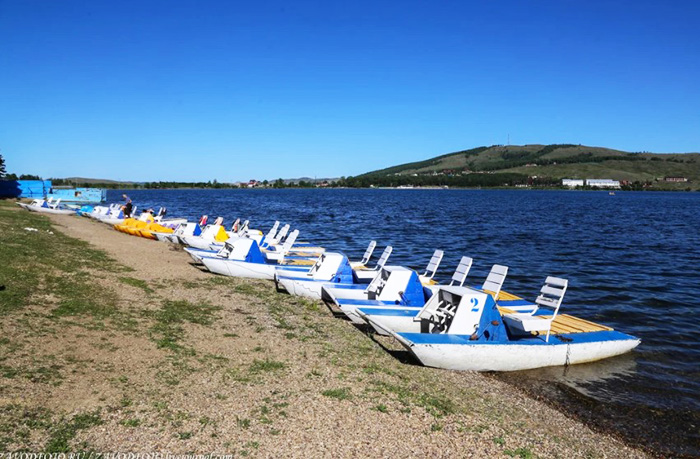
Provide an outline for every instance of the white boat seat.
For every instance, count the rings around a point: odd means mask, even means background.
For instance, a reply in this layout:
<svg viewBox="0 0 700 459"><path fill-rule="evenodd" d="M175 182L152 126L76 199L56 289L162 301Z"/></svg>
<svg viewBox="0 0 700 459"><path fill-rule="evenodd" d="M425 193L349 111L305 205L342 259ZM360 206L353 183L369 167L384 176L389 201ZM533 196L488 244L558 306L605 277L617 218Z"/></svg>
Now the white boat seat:
<svg viewBox="0 0 700 459"><path fill-rule="evenodd" d="M473 262L473 259L469 257L463 256L461 259L459 264L452 277L449 285L454 285L463 286Z"/></svg>
<svg viewBox="0 0 700 459"><path fill-rule="evenodd" d="M491 293L494 299L497 300L503 284L507 275L509 267L495 264L492 268L481 288L481 290L487 291Z"/></svg>
<svg viewBox="0 0 700 459"><path fill-rule="evenodd" d="M434 277L443 257L444 253L442 250L435 250L435 251L428 263L425 273L421 277L421 282L425 282L430 280Z"/></svg>
<svg viewBox="0 0 700 459"><path fill-rule="evenodd" d="M369 261L371 257L376 246L376 240L371 240L360 262L361 265L366 265Z"/></svg>
<svg viewBox="0 0 700 459"><path fill-rule="evenodd" d="M376 266L372 269L377 270L378 270L384 267L387 261L393 250L393 246L387 246L382 254L379 259Z"/></svg>
<svg viewBox="0 0 700 459"><path fill-rule="evenodd" d="M541 289L540 294L535 301L537 307L529 313L518 312L505 314L503 317L505 323L513 332L530 333L536 332L541 333L546 332L546 341L548 342L551 330L551 326L556 317L566 291L568 286L568 280L549 276L546 278L545 283ZM553 309L552 315L534 315L541 308Z"/></svg>
<svg viewBox="0 0 700 459"><path fill-rule="evenodd" d="M275 233L276 235L277 230L279 227L280 223L279 221L275 221L273 225L269 231L265 236L265 241L268 241L274 238Z"/></svg>

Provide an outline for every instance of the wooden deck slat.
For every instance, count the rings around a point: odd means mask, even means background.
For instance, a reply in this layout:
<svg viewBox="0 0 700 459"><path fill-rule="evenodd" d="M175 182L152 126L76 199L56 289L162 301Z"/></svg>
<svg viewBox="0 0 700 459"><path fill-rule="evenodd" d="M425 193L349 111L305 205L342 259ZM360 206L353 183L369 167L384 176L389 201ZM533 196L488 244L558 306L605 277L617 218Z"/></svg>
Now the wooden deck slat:
<svg viewBox="0 0 700 459"><path fill-rule="evenodd" d="M566 334L593 332L598 331L612 331L614 328L599 324L577 317L566 314L561 314L556 317L551 326L551 331L553 334L557 334L568 333ZM517 312L504 307L499 307L499 310L502 315ZM552 317L547 315L543 315L542 318L547 318Z"/></svg>

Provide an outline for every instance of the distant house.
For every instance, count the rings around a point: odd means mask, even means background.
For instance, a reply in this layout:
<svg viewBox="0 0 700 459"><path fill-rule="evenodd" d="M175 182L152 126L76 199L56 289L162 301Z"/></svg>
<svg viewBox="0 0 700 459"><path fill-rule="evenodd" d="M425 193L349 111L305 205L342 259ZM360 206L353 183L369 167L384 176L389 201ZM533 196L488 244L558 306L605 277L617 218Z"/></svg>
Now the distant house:
<svg viewBox="0 0 700 459"><path fill-rule="evenodd" d="M562 185L565 186L572 188L580 186L584 186L584 180L580 179L562 179Z"/></svg>
<svg viewBox="0 0 700 459"><path fill-rule="evenodd" d="M685 177L675 176L671 176L667 177L664 177L664 181L667 182L686 182L689 180Z"/></svg>
<svg viewBox="0 0 700 459"><path fill-rule="evenodd" d="M261 183L254 179L253 179L249 181L247 185L248 188L253 188L259 186L259 184Z"/></svg>
<svg viewBox="0 0 700 459"><path fill-rule="evenodd" d="M606 188L615 188L620 189L620 182L615 180L607 179L586 179L586 185L591 187Z"/></svg>

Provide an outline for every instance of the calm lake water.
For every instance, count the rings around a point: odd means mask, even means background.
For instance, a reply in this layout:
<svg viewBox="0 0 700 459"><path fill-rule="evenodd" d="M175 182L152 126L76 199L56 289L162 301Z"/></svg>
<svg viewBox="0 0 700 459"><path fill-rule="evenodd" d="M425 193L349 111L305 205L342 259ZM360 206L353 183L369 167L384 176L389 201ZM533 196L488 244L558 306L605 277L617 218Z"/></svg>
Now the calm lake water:
<svg viewBox="0 0 700 459"><path fill-rule="evenodd" d="M642 339L642 343L633 353L598 363L497 375L501 379L529 388L590 422L674 455L700 455L700 250L700 193L648 193L618 192L614 197L605 192L500 190L299 190L133 190L127 192L140 208L167 206L169 216L196 219L202 215L223 216L228 227L235 218L250 219L251 227L267 231L276 219L300 229L300 238L345 253L352 259L359 259L371 238L379 241L375 259L386 244L395 247L389 262L423 270L435 248L446 252L437 277L447 281L463 254L475 259L469 278L480 283L494 263L510 266L504 289L533 300L547 275L568 278L570 283L561 311L606 324ZM123 192L110 190L107 197L116 202Z"/></svg>

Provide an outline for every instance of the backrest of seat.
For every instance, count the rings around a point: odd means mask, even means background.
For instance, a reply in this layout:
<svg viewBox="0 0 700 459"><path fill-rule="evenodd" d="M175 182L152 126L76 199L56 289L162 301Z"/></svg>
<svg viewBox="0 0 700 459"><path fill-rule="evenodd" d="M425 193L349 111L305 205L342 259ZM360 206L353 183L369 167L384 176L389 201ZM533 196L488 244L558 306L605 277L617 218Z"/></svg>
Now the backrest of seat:
<svg viewBox="0 0 700 459"><path fill-rule="evenodd" d="M376 246L376 240L371 240L364 254L360 263L364 265L366 265L370 259Z"/></svg>
<svg viewBox="0 0 700 459"><path fill-rule="evenodd" d="M368 299L376 299L383 289L390 275L390 272L384 269L380 269L379 273L373 279L365 290L368 295Z"/></svg>
<svg viewBox="0 0 700 459"><path fill-rule="evenodd" d="M280 230L271 242L272 244L276 244L280 242L287 234L289 232L290 226L289 224L285 224Z"/></svg>
<svg viewBox="0 0 700 459"><path fill-rule="evenodd" d="M425 272L424 277L431 279L433 278L440 264L444 254L443 250L435 250L426 268Z"/></svg>
<svg viewBox="0 0 700 459"><path fill-rule="evenodd" d="M535 301L538 307L545 307L554 310L552 319L557 314L559 307L560 307L568 286L568 280L556 277L548 276L545 281L545 283L541 289L540 294Z"/></svg>
<svg viewBox="0 0 700 459"><path fill-rule="evenodd" d="M214 222L214 225L222 225L224 220L223 217L220 216L216 218Z"/></svg>
<svg viewBox="0 0 700 459"><path fill-rule="evenodd" d="M493 294L494 299L497 299L508 272L508 267L501 265L494 265L491 270L487 278L482 286L482 290L487 290L494 293Z"/></svg>
<svg viewBox="0 0 700 459"><path fill-rule="evenodd" d="M463 256L460 261L460 262L451 279L450 285L463 286L473 262L473 259L469 257Z"/></svg>
<svg viewBox="0 0 700 459"><path fill-rule="evenodd" d="M380 269L385 266L386 263L393 250L392 246L387 246L379 259L377 263L376 268Z"/></svg>
<svg viewBox="0 0 700 459"><path fill-rule="evenodd" d="M275 221L275 222L265 237L265 240L270 240L270 239L274 238L280 223L279 221Z"/></svg>
<svg viewBox="0 0 700 459"><path fill-rule="evenodd" d="M294 230L287 238L282 248L281 253L285 254L290 251L297 238L299 233L299 230Z"/></svg>

